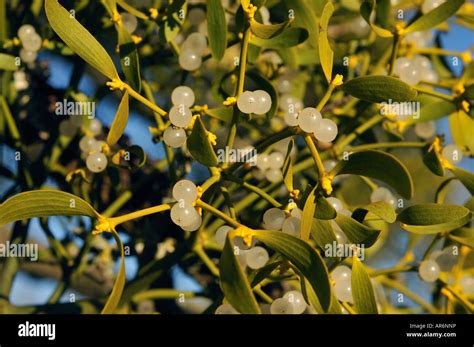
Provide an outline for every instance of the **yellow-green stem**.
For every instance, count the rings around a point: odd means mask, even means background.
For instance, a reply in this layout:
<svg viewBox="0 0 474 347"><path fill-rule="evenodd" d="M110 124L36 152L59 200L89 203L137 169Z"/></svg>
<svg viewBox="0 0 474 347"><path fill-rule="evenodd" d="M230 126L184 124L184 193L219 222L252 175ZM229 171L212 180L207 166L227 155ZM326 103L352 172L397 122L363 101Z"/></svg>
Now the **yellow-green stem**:
<svg viewBox="0 0 474 347"><path fill-rule="evenodd" d="M171 209L171 205L167 204L161 204L163 205L159 205L144 209L127 214L120 216L112 218L109 218L109 222L112 226L116 226L125 222L139 218L149 215L161 212L166 211Z"/></svg>
<svg viewBox="0 0 474 347"><path fill-rule="evenodd" d="M167 112L162 109L158 106L151 102L133 89L128 85L126 85L127 90L130 96L131 96L155 112L156 112L162 116L166 116Z"/></svg>

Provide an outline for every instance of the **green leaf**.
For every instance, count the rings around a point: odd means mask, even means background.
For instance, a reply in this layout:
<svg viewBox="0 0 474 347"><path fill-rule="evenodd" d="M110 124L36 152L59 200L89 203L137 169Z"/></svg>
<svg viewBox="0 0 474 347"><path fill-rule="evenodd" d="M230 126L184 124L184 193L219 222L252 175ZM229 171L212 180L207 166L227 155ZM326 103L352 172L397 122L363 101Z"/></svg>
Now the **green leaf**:
<svg viewBox="0 0 474 347"><path fill-rule="evenodd" d="M301 234L300 236L302 240L307 241L309 240L311 229L316 208L316 190L318 186L316 185L311 191L306 200L304 206L301 219Z"/></svg>
<svg viewBox="0 0 474 347"><path fill-rule="evenodd" d="M293 186L293 172L291 158L291 154L294 144L294 140L290 139L288 146L287 151L282 169L283 177L284 184L288 191L289 192L293 191L294 187Z"/></svg>
<svg viewBox="0 0 474 347"><path fill-rule="evenodd" d="M317 206L314 217L318 219L327 220L333 219L336 217L337 213L333 206L321 195L317 197Z"/></svg>
<svg viewBox="0 0 474 347"><path fill-rule="evenodd" d="M251 20L253 21L250 21L250 26L252 33L256 35L258 37L264 39L269 39L278 35L286 28L287 28L291 21L289 20L282 23L266 25L260 23L255 20Z"/></svg>
<svg viewBox="0 0 474 347"><path fill-rule="evenodd" d="M269 39L262 39L255 36L251 38L250 42L255 45L265 48L272 48L274 49L292 47L298 45L305 41L308 37L308 31L302 28L296 28L292 27L288 28L278 35Z"/></svg>
<svg viewBox="0 0 474 347"><path fill-rule="evenodd" d="M210 142L208 138L207 131L199 116L195 122L191 133L187 140L187 147L193 158L202 164L209 167L216 166L218 162L217 157Z"/></svg>
<svg viewBox="0 0 474 347"><path fill-rule="evenodd" d="M470 153L474 153L474 119L473 119L463 111L453 113L449 118L449 121L451 133L453 137L454 143L462 148L467 147Z"/></svg>
<svg viewBox="0 0 474 347"><path fill-rule="evenodd" d="M329 83L331 82L332 78L333 61L334 57L334 53L329 43L327 32L328 28L329 20L332 15L334 11L334 7L331 1L328 1L325 6L320 21L320 29L318 38L320 62L327 81Z"/></svg>
<svg viewBox="0 0 474 347"><path fill-rule="evenodd" d="M87 216L94 218L98 218L99 214L91 205L79 197L69 193L55 190L35 190L17 194L11 197L0 205L0 225L4 225L16 221L37 217L60 216L70 216L74 215Z"/></svg>
<svg viewBox="0 0 474 347"><path fill-rule="evenodd" d="M385 221L389 223L395 223L397 216L392 206L384 201L377 202L362 206L356 209L352 214L352 218L353 218L360 222L364 222L363 221L369 213L381 218Z"/></svg>
<svg viewBox="0 0 474 347"><path fill-rule="evenodd" d="M271 275L273 271L277 269L283 262L284 261L279 260L277 261L270 262L263 267L257 270L256 270L249 274L249 278L250 286L253 288L263 281L265 279ZM280 259L280 257L277 258Z"/></svg>
<svg viewBox="0 0 474 347"><path fill-rule="evenodd" d="M207 14L207 22L209 43L212 55L214 59L220 61L224 55L227 45L227 27L225 13L224 9L220 0L209 0L206 2Z"/></svg>
<svg viewBox="0 0 474 347"><path fill-rule="evenodd" d="M120 267L111 293L101 313L104 314L109 314L114 313L120 301L122 295L126 280L126 274L124 258L124 247L119 235L115 230L111 231L116 242L121 254Z"/></svg>
<svg viewBox="0 0 474 347"><path fill-rule="evenodd" d="M347 93L362 100L376 103L387 102L390 100L397 102L402 102L411 101L415 99L417 95L417 91L407 84L397 78L385 76L362 76L350 80L343 85L343 90Z"/></svg>
<svg viewBox="0 0 474 347"><path fill-rule="evenodd" d="M233 108L224 106L224 107L209 109L205 113L210 116L218 119L230 124L232 119L233 112Z"/></svg>
<svg viewBox="0 0 474 347"><path fill-rule="evenodd" d="M114 79L119 78L118 74L111 58L106 51L94 37L63 7L55 0L45 0L45 9L48 20L52 28L65 43L69 48L97 70L110 79Z"/></svg>
<svg viewBox="0 0 474 347"><path fill-rule="evenodd" d="M123 0L116 0L116 3L126 11L131 14L138 18L145 20L147 20L149 19L147 15L131 6L128 4Z"/></svg>
<svg viewBox="0 0 474 347"><path fill-rule="evenodd" d="M326 249L326 245L332 245L335 241L337 244L337 239L332 226L332 221L318 219L314 218L311 230L311 236L316 243L319 248L324 251Z"/></svg>
<svg viewBox="0 0 474 347"><path fill-rule="evenodd" d="M259 88L265 91L270 95L272 102L271 108L266 115L267 119L272 118L278 110L279 100L278 94L275 88L271 82L255 70L250 70L252 71L248 71L246 75L256 83Z"/></svg>
<svg viewBox="0 0 474 347"><path fill-rule="evenodd" d="M376 242L381 231L379 230L373 229L365 225L350 217L340 214L338 214L335 220L337 224L352 243L357 244L364 245L365 248L369 248Z"/></svg>
<svg viewBox="0 0 474 347"><path fill-rule="evenodd" d="M285 6L287 9L293 11L294 15L294 26L299 27L306 29L308 33L309 40L308 41L311 46L317 49L318 45L318 32L319 34L318 16L321 14L316 14L313 10L315 4L311 4L304 0L284 0ZM323 4L319 4L318 8L320 8L322 15L322 10L326 2ZM316 57L318 54L316 51Z"/></svg>
<svg viewBox="0 0 474 347"><path fill-rule="evenodd" d="M360 9L360 13L361 15L364 19L370 26L375 33L379 36L383 38L389 38L393 37L393 33L390 31L379 26L375 24L371 21L371 15L374 9L376 4L374 0L367 0L369 1L364 1L361 5Z"/></svg>
<svg viewBox="0 0 474 347"><path fill-rule="evenodd" d="M461 182L469 191L473 196L474 194L474 174L471 172L467 171L455 166L452 167L448 169L461 181Z"/></svg>
<svg viewBox="0 0 474 347"><path fill-rule="evenodd" d="M16 60L14 56L8 54L0 53L0 70L13 71L17 70Z"/></svg>
<svg viewBox="0 0 474 347"><path fill-rule="evenodd" d="M372 150L367 151L355 152L349 155L348 159L340 162L332 171L338 174L354 174L368 177L380 180L388 184L395 189L399 194L408 199L412 197L414 188L412 179L410 173L403 163L394 156L388 153Z"/></svg>
<svg viewBox="0 0 474 347"><path fill-rule="evenodd" d="M159 30L160 40L167 43L175 39L179 33L186 17L187 13L187 5L184 1L178 0L174 0L167 8L167 13L166 20L159 22ZM171 6L174 9L170 10Z"/></svg>
<svg viewBox="0 0 474 347"><path fill-rule="evenodd" d="M471 220L473 214L468 209L462 206L452 205L426 204L418 204L405 209L397 216L402 228L410 232L421 234L433 234L441 232L448 232L454 230L463 226Z"/></svg>
<svg viewBox="0 0 474 347"><path fill-rule="evenodd" d="M451 182L457 179L456 177L451 177L443 181L437 189L435 193L435 201L437 204L441 204L444 203L447 193L449 192L448 187L450 183Z"/></svg>
<svg viewBox="0 0 474 347"><path fill-rule="evenodd" d="M359 314L376 314L378 313L375 295L370 278L363 265L357 257L353 257L351 284L354 303L356 309Z"/></svg>
<svg viewBox="0 0 474 347"><path fill-rule="evenodd" d="M441 178L445 174L443 165L442 164L439 156L434 147L430 144L428 144L428 145L424 147L424 151L426 152L423 157L423 161L427 168L436 175L441 176Z"/></svg>
<svg viewBox="0 0 474 347"><path fill-rule="evenodd" d="M107 137L107 141L108 145L112 146L119 140L123 133L126 127L128 121L129 109L129 98L128 91L125 91L117 110L115 117L110 129Z"/></svg>
<svg viewBox="0 0 474 347"><path fill-rule="evenodd" d="M426 31L440 24L456 13L460 7L464 4L465 0L450 0L445 2L436 8L420 17L406 28L405 33L420 31Z"/></svg>
<svg viewBox="0 0 474 347"><path fill-rule="evenodd" d="M228 233L226 240L219 263L220 277L220 286L226 298L233 307L242 314L256 314L260 313L260 309L246 277L237 260L234 253L235 248L229 234Z"/></svg>
<svg viewBox="0 0 474 347"><path fill-rule="evenodd" d="M418 118L412 117L408 120L410 124L435 120L439 119L443 117L451 114L456 111L456 105L452 102L433 97L428 98L429 102L422 103L420 110L420 114Z"/></svg>
<svg viewBox="0 0 474 347"><path fill-rule="evenodd" d="M327 267L320 255L307 243L290 235L276 231L262 230L253 230L252 233L257 239L269 247L280 253L294 265L310 283L318 298L324 311L327 311L331 305L331 287Z"/></svg>
<svg viewBox="0 0 474 347"><path fill-rule="evenodd" d="M327 312L323 309L320 303L316 294L307 279L303 278L303 281L300 281L303 295L307 298L307 302L313 307L318 314L342 314L342 310L338 300L332 292L331 295L331 304Z"/></svg>
<svg viewBox="0 0 474 347"><path fill-rule="evenodd" d="M137 50L136 44L134 43L130 34L123 26L117 26L120 58L122 69L124 73L127 82L135 91L140 92L141 90L141 84L140 65Z"/></svg>

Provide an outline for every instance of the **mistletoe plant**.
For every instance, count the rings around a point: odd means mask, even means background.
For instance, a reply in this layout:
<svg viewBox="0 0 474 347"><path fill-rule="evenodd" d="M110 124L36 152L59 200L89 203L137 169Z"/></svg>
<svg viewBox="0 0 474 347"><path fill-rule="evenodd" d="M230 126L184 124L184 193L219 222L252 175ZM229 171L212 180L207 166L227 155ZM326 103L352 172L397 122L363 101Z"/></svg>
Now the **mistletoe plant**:
<svg viewBox="0 0 474 347"><path fill-rule="evenodd" d="M25 243L31 218L38 218L50 244L40 252L38 265L15 257L1 258L0 305L3 312L127 312L284 313L346 313L355 314L403 312L472 313L474 309L474 230L472 226L474 174L459 163L463 160L471 169L474 152L474 67L471 50L461 52L444 49L441 40L454 27L474 28L474 5L463 0L353 0L132 1L110 0L73 2L52 0L25 2L0 0L1 138L12 157L4 158L0 173L14 185L3 190L0 221L13 244ZM20 307L9 300L13 281L19 270L55 277L59 281L47 305ZM129 117L144 119L151 125L139 135L154 141L156 160L129 139ZM55 89L46 78L58 57L73 66L68 88ZM168 270L177 265L202 286L201 292L183 292L171 285ZM109 128L95 117L95 104L117 97L121 98ZM69 287L87 295L80 302L60 300ZM86 74L100 85L94 92L85 92L79 83ZM126 259L138 259L139 271L126 278ZM48 223L49 216L60 216L67 236L58 237L59 224ZM59 276L37 268L42 262L54 265ZM442 118L449 120L449 127L436 128ZM118 274L113 271L114 259L119 261Z"/></svg>

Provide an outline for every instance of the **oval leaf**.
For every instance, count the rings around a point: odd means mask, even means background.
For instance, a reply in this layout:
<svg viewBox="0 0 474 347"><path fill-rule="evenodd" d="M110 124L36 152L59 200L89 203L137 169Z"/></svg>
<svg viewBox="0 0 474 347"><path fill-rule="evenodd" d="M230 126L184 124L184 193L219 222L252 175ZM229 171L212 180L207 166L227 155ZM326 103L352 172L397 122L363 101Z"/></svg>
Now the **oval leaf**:
<svg viewBox="0 0 474 347"><path fill-rule="evenodd" d="M14 56L2 53L0 53L0 70L13 71L17 69L16 60Z"/></svg>
<svg viewBox="0 0 474 347"><path fill-rule="evenodd" d="M430 144L426 146L425 145L424 150L426 152L423 157L423 161L427 168L436 175L440 176L444 176L445 172L439 156L434 147Z"/></svg>
<svg viewBox="0 0 474 347"><path fill-rule="evenodd" d="M207 0L206 5L207 11L208 35L211 52L214 59L220 61L224 55L227 44L227 27L225 13L224 9L220 0Z"/></svg>
<svg viewBox="0 0 474 347"><path fill-rule="evenodd" d="M311 232L311 236L316 243L316 244L322 251L326 250L327 245L333 245L335 241L337 245L337 239L332 226L331 221L325 220L320 220L315 218L312 225Z"/></svg>
<svg viewBox="0 0 474 347"><path fill-rule="evenodd" d="M216 166L218 162L217 157L210 142L209 141L206 129L199 116L195 122L191 133L187 140L187 147L193 158L202 164L208 166Z"/></svg>
<svg viewBox="0 0 474 347"><path fill-rule="evenodd" d="M55 190L37 190L20 193L9 198L4 203L0 205L0 225L4 225L16 221L37 217L60 216L70 216L74 215L87 216L95 218L99 217L99 213L88 203L79 197L69 193Z"/></svg>
<svg viewBox="0 0 474 347"><path fill-rule="evenodd" d="M119 105L113 122L109 131L107 138L107 143L111 146L115 144L119 140L123 133L126 127L128 121L129 109L129 100L128 91L125 92Z"/></svg>
<svg viewBox="0 0 474 347"><path fill-rule="evenodd" d="M240 265L235 256L233 243L228 233L219 263L220 273L220 286L226 298L233 307L242 314L257 314L261 312L246 277L240 266Z"/></svg>
<svg viewBox="0 0 474 347"><path fill-rule="evenodd" d="M352 243L360 245L364 245L365 248L369 248L376 242L381 231L379 230L373 229L365 225L350 217L340 214L338 214L335 220L337 224Z"/></svg>
<svg viewBox="0 0 474 347"><path fill-rule="evenodd" d="M333 170L336 174L355 174L381 180L396 189L399 194L408 199L412 197L414 188L411 176L404 164L391 154L379 151L372 150L368 151L355 152L349 155L348 160L341 161Z"/></svg>
<svg viewBox="0 0 474 347"><path fill-rule="evenodd" d="M471 172L467 171L455 166L452 167L448 169L461 181L461 182L469 191L473 196L474 194L474 174Z"/></svg>
<svg viewBox="0 0 474 347"><path fill-rule="evenodd" d="M456 13L460 7L464 4L465 0L450 0L443 3L431 11L425 14L419 18L406 28L405 31L407 33L419 31L425 31L435 27L443 22Z"/></svg>
<svg viewBox="0 0 474 347"><path fill-rule="evenodd" d="M354 303L356 309L359 314L376 314L378 313L375 295L370 278L365 269L364 266L357 257L353 257L351 284Z"/></svg>
<svg viewBox="0 0 474 347"><path fill-rule="evenodd" d="M293 173L291 157L291 153L294 146L294 140L290 139L288 146L287 151L282 169L283 176L283 180L286 188L287 188L288 192L292 192L294 188L293 183Z"/></svg>
<svg viewBox="0 0 474 347"><path fill-rule="evenodd" d="M472 217L472 213L466 208L462 206L452 205L428 204L418 204L405 209L397 216L402 228L408 231L419 234L433 234L441 232L448 232L461 227L470 221Z"/></svg>
<svg viewBox="0 0 474 347"><path fill-rule="evenodd" d="M360 13L361 15L364 19L370 26L373 31L379 36L384 38L388 38L393 37L393 33L388 30L381 27L375 24L371 21L371 15L373 11L375 8L375 1L373 0L367 0L369 1L364 1L361 5L360 9Z"/></svg>
<svg viewBox="0 0 474 347"><path fill-rule="evenodd" d="M311 229L316 208L316 198L315 194L317 187L316 185L311 191L306 200L304 206L301 219L301 232L300 236L302 240L307 241L309 240Z"/></svg>
<svg viewBox="0 0 474 347"><path fill-rule="evenodd" d="M141 89L141 84L140 67L136 44L134 43L130 34L123 26L117 26L118 34L119 50L122 69L125 75L126 80L129 85L135 90L140 93Z"/></svg>
<svg viewBox="0 0 474 347"><path fill-rule="evenodd" d="M322 196L318 196L317 201L317 206L316 211L314 217L318 219L327 220L333 219L336 217L337 213L336 211L330 203Z"/></svg>
<svg viewBox="0 0 474 347"><path fill-rule="evenodd" d="M294 27L285 29L281 34L269 39L263 39L256 37L252 37L250 41L251 43L260 47L267 48L275 48L273 49L292 47L300 44L305 41L308 37L308 31L302 28L292 28Z"/></svg>
<svg viewBox="0 0 474 347"><path fill-rule="evenodd" d="M392 206L384 201L380 201L378 202L372 203L358 208L352 213L352 217L361 223L365 219L368 213L372 214L380 218L389 223L395 223L397 216Z"/></svg>
<svg viewBox="0 0 474 347"><path fill-rule="evenodd" d="M343 85L343 90L347 93L362 100L376 103L387 102L390 100L397 102L413 101L417 95L417 91L407 84L397 78L385 76L364 76L352 79Z"/></svg>
<svg viewBox="0 0 474 347"><path fill-rule="evenodd" d="M329 43L327 32L330 17L331 17L334 11L334 7L331 1L330 1L325 4L322 16L320 20L320 29L318 38L320 62L327 81L329 83L331 82L332 78L333 61L334 57L334 53Z"/></svg>
<svg viewBox="0 0 474 347"><path fill-rule="evenodd" d="M327 311L331 305L331 287L327 267L320 255L307 243L290 235L276 231L262 230L253 230L252 232L255 237L264 244L278 252L292 263L302 274L308 281L315 292L324 311Z"/></svg>
<svg viewBox="0 0 474 347"><path fill-rule="evenodd" d="M65 43L69 48L86 61L90 65L110 79L118 78L118 74L111 58L103 47L70 13L55 0L45 0L45 9L48 20L52 28Z"/></svg>
<svg viewBox="0 0 474 347"><path fill-rule="evenodd" d="M260 23L255 20L251 20L250 23L250 27L253 34L254 34L258 37L264 39L269 39L276 36L282 32L291 22L289 20L282 23L266 25Z"/></svg>

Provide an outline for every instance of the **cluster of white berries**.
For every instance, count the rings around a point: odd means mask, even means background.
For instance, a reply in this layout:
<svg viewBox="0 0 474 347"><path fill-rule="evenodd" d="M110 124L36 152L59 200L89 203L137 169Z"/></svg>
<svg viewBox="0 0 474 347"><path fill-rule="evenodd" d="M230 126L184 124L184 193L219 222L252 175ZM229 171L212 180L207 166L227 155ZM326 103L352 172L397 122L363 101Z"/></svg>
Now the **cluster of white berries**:
<svg viewBox="0 0 474 347"><path fill-rule="evenodd" d="M416 85L421 81L434 83L438 82L439 78L436 72L433 68L431 61L426 57L421 55L415 55L410 59L405 57L401 57L396 60L394 68L394 73L399 76L402 81L410 85Z"/></svg>
<svg viewBox="0 0 474 347"><path fill-rule="evenodd" d="M283 177L282 168L284 163L285 157L280 151L274 151L270 154L258 154L257 157L256 164L258 171L256 174L257 178L264 177L270 182L275 183L281 181Z"/></svg>
<svg viewBox="0 0 474 347"><path fill-rule="evenodd" d="M138 22L137 17L127 12L124 12L120 13L122 25L125 29L125 30L131 34L134 33L137 28L138 24Z"/></svg>
<svg viewBox="0 0 474 347"><path fill-rule="evenodd" d="M285 233L293 236L299 238L301 230L301 211L297 208L292 209L288 216L282 209L276 208L271 208L264 212L263 219L263 227L268 230L280 230Z"/></svg>
<svg viewBox="0 0 474 347"><path fill-rule="evenodd" d="M266 265L269 259L269 255L266 249L259 246L255 246L254 242L249 246L246 245L241 237L237 236L234 239L234 245L238 247L239 251L237 257L240 264L243 267L247 266L252 269L259 269ZM224 247L228 232L233 229L232 227L225 225L218 228L214 236L215 241L220 247Z"/></svg>
<svg viewBox="0 0 474 347"><path fill-rule="evenodd" d="M198 191L196 185L192 182L188 180L180 180L174 186L172 192L173 197L177 202L171 209L170 213L172 221L186 231L194 231L198 229L202 222L201 216L193 205L198 197Z"/></svg>
<svg viewBox="0 0 474 347"><path fill-rule="evenodd" d="M292 290L284 294L284 296L273 301L270 307L270 314L301 314L307 309L308 305L306 302L302 293L296 290Z"/></svg>
<svg viewBox="0 0 474 347"><path fill-rule="evenodd" d="M169 118L172 125L165 130L163 134L163 141L169 146L175 148L181 147L186 141L186 133L183 128L189 125L192 119L192 114L190 107L195 103L195 96L193 90L186 86L178 86L173 91L171 97L173 105L169 113Z"/></svg>
<svg viewBox="0 0 474 347"><path fill-rule="evenodd" d="M334 281L334 293L338 300L351 303L353 302L352 289L351 282L352 272L350 268L346 266L338 266L331 272L331 276Z"/></svg>
<svg viewBox="0 0 474 347"><path fill-rule="evenodd" d="M237 106L239 110L243 113L248 114L253 113L258 115L262 115L266 113L270 110L272 103L271 97L266 91L262 90L257 90L255 91L245 91L238 97L237 102Z"/></svg>
<svg viewBox="0 0 474 347"><path fill-rule="evenodd" d="M325 143L329 143L333 141L336 137L338 133L338 128L336 123L329 119L323 119L320 112L316 108L308 107L300 111L297 116L297 123L301 130L307 133L313 133L317 140Z"/></svg>
<svg viewBox="0 0 474 347"><path fill-rule="evenodd" d="M447 160L450 164L454 164L460 163L463 157L462 149L458 146L454 144L449 144L443 148L442 153L443 158Z"/></svg>
<svg viewBox="0 0 474 347"><path fill-rule="evenodd" d="M458 260L459 248L458 246L448 246L441 250L433 251L427 259L422 261L419 266L418 271L420 278L424 281L430 283L436 281L439 277L441 272L449 272L454 267Z"/></svg>
<svg viewBox="0 0 474 347"><path fill-rule="evenodd" d="M425 0L422 5L421 8L422 13L425 14L433 10L443 4L447 0Z"/></svg>
<svg viewBox="0 0 474 347"><path fill-rule="evenodd" d="M394 196L390 190L384 187L378 187L372 191L370 198L370 201L373 203L381 201L385 202L392 206L395 210L397 207L397 200Z"/></svg>
<svg viewBox="0 0 474 347"><path fill-rule="evenodd" d="M81 157L85 159L88 170L94 173L102 172L106 169L108 162L107 156L103 153L104 147L107 144L101 140L97 140L95 137L101 134L102 130L102 125L99 120L94 118L95 119L90 120L89 127L86 135L82 137L79 142L79 146L82 152Z"/></svg>
<svg viewBox="0 0 474 347"><path fill-rule="evenodd" d="M179 55L179 64L181 68L188 71L192 71L196 70L201 66L202 62L202 56L204 52L207 48L207 39L205 35L198 32L196 32L189 35L183 43L181 47L181 51Z"/></svg>
<svg viewBox="0 0 474 347"><path fill-rule="evenodd" d="M19 53L21 60L26 63L31 63L35 61L37 57L37 53L40 49L42 45L42 37L38 34L33 26L29 24L23 24L19 29L17 33L22 43L22 47Z"/></svg>

